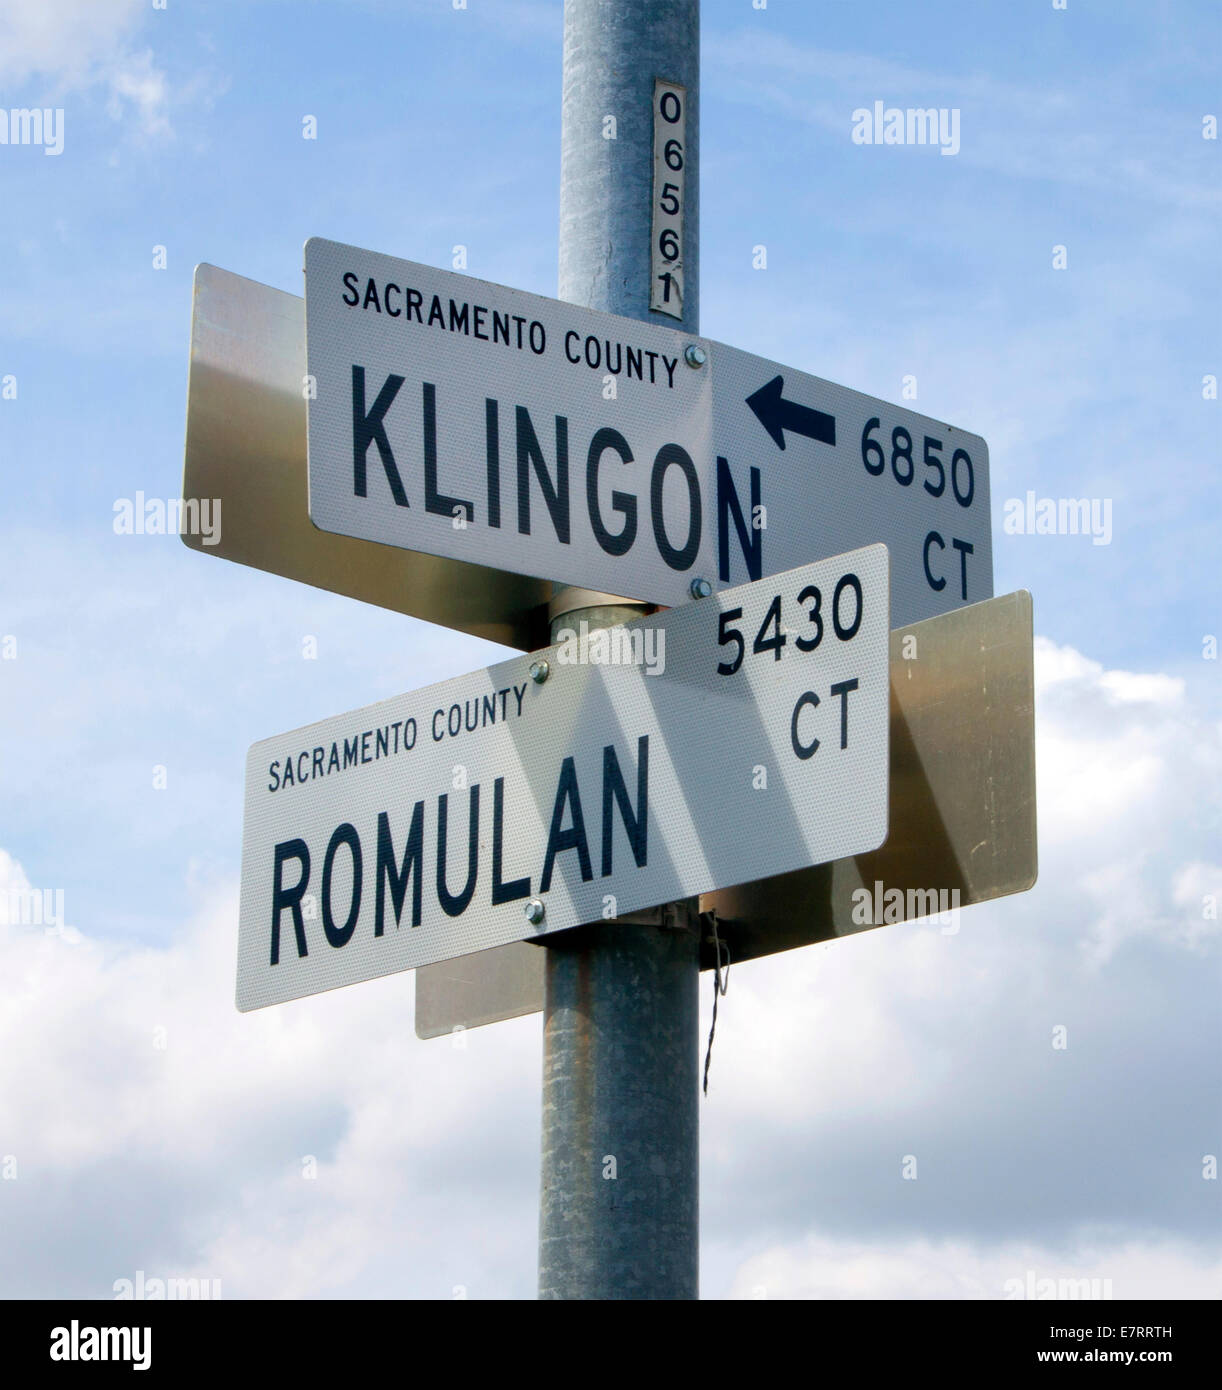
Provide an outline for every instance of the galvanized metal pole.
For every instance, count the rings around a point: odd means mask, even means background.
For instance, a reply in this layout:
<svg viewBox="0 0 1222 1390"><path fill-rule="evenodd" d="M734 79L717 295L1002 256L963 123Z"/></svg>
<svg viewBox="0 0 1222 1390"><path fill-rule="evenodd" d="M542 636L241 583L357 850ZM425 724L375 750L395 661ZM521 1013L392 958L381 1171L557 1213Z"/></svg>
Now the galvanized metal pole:
<svg viewBox="0 0 1222 1390"><path fill-rule="evenodd" d="M539 1298L598 1299L692 1299L698 1297L698 925L694 902L684 902L641 917L581 928L548 943L544 1027L542 1172L539 1273ZM565 0L559 296L570 302L698 332L699 0ZM682 319L651 313L655 77L686 88L683 244L684 290ZM554 623L607 626L640 614L626 599L561 591L552 603Z"/></svg>

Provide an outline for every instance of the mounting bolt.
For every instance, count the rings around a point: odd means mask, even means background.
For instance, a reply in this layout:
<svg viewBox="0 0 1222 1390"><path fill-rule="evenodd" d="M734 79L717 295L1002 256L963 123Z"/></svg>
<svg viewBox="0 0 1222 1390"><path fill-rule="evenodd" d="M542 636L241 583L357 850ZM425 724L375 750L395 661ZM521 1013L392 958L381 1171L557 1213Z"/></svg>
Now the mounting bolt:
<svg viewBox="0 0 1222 1390"><path fill-rule="evenodd" d="M545 907L542 901L536 898L528 901L523 908L524 914L529 923L536 925L542 922L545 915Z"/></svg>
<svg viewBox="0 0 1222 1390"><path fill-rule="evenodd" d="M706 579L702 577L695 577L690 584L690 592L692 597L697 599L710 597L712 590L712 584Z"/></svg>
<svg viewBox="0 0 1222 1390"><path fill-rule="evenodd" d="M529 669L529 674L531 678L535 683L540 685L546 681L550 673L549 663L545 660L539 660L532 663Z"/></svg>
<svg viewBox="0 0 1222 1390"><path fill-rule="evenodd" d="M708 356L704 349L697 344L690 344L685 348L684 359L691 368L699 368L707 362Z"/></svg>

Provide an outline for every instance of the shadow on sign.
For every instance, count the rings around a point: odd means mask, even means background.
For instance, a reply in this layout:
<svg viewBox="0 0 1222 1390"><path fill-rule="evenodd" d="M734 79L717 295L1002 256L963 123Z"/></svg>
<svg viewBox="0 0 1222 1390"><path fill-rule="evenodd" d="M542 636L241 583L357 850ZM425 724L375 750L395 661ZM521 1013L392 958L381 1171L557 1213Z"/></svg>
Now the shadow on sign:
<svg viewBox="0 0 1222 1390"><path fill-rule="evenodd" d="M702 896L700 910L717 912L719 933L737 962L928 914L931 903L967 906L1030 889L1037 874L1031 594L1019 590L900 629L891 633L891 820L888 840L876 851ZM532 943L518 943L416 970L416 1032L426 1038L542 1010L545 954ZM714 965L711 940L702 947L702 969Z"/></svg>

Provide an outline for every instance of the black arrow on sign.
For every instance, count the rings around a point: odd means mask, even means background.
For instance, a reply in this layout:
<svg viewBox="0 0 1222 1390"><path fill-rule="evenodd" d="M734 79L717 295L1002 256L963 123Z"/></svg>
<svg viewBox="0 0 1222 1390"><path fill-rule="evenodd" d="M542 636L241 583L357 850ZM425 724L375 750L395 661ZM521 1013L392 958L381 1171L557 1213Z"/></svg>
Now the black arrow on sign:
<svg viewBox="0 0 1222 1390"><path fill-rule="evenodd" d="M835 416L783 399L783 377L778 375L746 399L746 402L781 451L786 447L784 432L789 431L832 446L836 444Z"/></svg>

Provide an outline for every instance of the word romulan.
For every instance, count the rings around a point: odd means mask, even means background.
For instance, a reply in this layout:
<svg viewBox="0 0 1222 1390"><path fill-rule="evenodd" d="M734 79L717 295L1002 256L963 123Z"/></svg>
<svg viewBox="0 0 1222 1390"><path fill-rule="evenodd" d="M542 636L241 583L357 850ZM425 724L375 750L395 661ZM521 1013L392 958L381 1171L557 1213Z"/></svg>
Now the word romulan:
<svg viewBox="0 0 1222 1390"><path fill-rule="evenodd" d="M362 832L351 822L340 823L330 836L323 856L320 893L323 929L327 943L335 949L345 947L356 931L366 887L366 865L373 863L369 887L374 894L373 935L381 938L392 909L394 926L399 928L409 884L412 890L411 926L421 926L426 875L426 801L417 799L409 814L397 811L395 827L386 809L365 821ZM641 735L637 744L635 806L614 744L604 746L602 760L599 868L604 879L613 873L616 820L620 822L637 869L648 864L649 735ZM488 845L487 798L478 782L467 788L467 866L462 888L451 889L448 868L451 819L449 792L439 794L428 820L435 827L432 887L444 915L459 918L471 904L481 877L481 845ZM299 959L309 955L303 904L317 858L304 838L294 836L275 845L271 913L270 965L280 963L282 920L287 911ZM593 880L595 869L574 757L566 756L561 763L537 892L548 892L559 855L574 853L583 883ZM492 787L490 870L482 875L493 906L531 897L531 877L505 880L506 778L496 777ZM337 920L333 903L336 863L342 850L350 876L343 920Z"/></svg>

